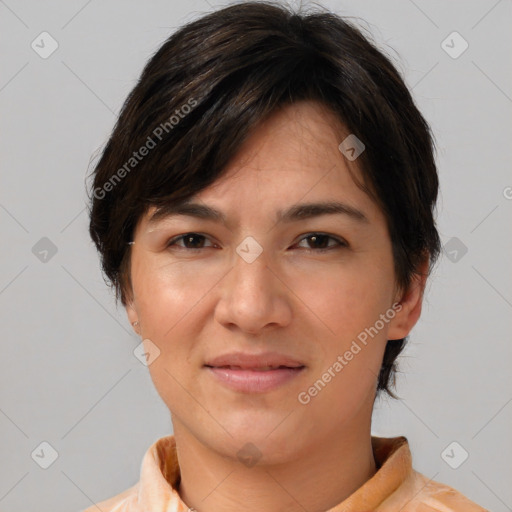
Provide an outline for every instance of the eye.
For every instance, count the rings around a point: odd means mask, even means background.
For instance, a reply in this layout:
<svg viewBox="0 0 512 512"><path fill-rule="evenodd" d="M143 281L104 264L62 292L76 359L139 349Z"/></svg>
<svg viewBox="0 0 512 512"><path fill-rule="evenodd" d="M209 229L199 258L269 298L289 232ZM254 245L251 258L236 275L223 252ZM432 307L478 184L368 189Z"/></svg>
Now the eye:
<svg viewBox="0 0 512 512"><path fill-rule="evenodd" d="M323 252L342 247L348 247L348 245L345 241L324 233L311 233L304 236L299 242L298 246L305 241L310 245L312 244L315 247L301 247L307 250L312 250L316 252ZM191 232L172 238L167 244L167 248L171 247L181 249L193 249L198 250L210 247L217 247L204 235L197 233ZM206 241L210 241L210 245L204 245Z"/></svg>
<svg viewBox="0 0 512 512"><path fill-rule="evenodd" d="M299 244L305 241L309 244L310 242L318 247L308 248L307 246L306 249L313 250L316 252L322 252L342 247L348 247L348 244L344 241L335 237L322 233L311 233L308 234L300 240ZM335 244L327 245L329 240L334 241Z"/></svg>
<svg viewBox="0 0 512 512"><path fill-rule="evenodd" d="M177 247L183 249L201 249L210 247L214 247L214 245L204 246L204 242L208 240L206 236L196 233L191 232L172 238L167 244L167 248L172 247ZM180 241L183 241L183 245L176 243Z"/></svg>

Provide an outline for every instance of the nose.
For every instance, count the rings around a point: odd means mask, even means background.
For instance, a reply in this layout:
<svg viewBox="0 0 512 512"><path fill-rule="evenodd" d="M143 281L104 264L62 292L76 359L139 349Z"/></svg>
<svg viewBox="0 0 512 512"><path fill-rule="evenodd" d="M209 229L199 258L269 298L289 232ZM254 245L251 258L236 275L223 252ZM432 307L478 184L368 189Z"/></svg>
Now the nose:
<svg viewBox="0 0 512 512"><path fill-rule="evenodd" d="M271 265L264 251L251 264L236 254L234 266L222 281L219 292L220 298L216 306L215 313L216 320L224 326L231 329L236 328L249 334L257 334L264 330L280 327L284 327L290 323L292 317L291 292L284 281L283 277L279 275L276 265Z"/></svg>

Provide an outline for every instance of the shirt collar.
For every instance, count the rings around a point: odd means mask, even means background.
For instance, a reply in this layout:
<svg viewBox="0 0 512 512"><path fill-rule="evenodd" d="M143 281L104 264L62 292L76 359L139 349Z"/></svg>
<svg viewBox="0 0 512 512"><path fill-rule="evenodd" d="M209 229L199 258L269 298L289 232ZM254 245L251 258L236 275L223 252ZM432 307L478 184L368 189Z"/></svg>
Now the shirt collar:
<svg viewBox="0 0 512 512"><path fill-rule="evenodd" d="M412 471L412 459L407 439L403 436L392 438L387 438L372 436L371 440L377 471L369 480L341 503L327 512L346 512L363 508L367 510L374 509L398 489ZM181 499L177 490L180 479L180 470L177 457L175 437L170 435L159 439L149 447L142 461L138 493L138 501L141 509L145 512L185 512L190 510Z"/></svg>

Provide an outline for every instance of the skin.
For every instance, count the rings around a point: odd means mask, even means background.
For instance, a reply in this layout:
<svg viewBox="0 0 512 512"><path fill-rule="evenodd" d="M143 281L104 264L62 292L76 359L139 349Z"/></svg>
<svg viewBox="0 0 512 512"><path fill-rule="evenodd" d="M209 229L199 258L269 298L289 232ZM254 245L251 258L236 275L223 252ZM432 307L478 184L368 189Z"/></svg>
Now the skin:
<svg viewBox="0 0 512 512"><path fill-rule="evenodd" d="M131 290L126 310L131 323L138 321L137 333L162 351L149 368L154 385L171 412L182 478L178 492L186 504L200 512L255 511L325 511L344 500L376 473L371 444L371 419L377 380L387 340L405 338L420 316L425 278L417 276L406 291L396 289L390 238L383 212L353 181L348 168L360 178L356 163L346 160L337 147L345 136L335 116L318 103L306 101L282 108L254 130L220 179L193 199L225 212L229 225L175 214L152 226L147 222L153 208L138 222L131 248ZM301 374L277 389L261 394L240 393L227 388L203 367L208 359L232 351L262 352L270 349L298 358L307 367ZM373 326L380 316L401 300L401 310L306 406L298 402L298 393L308 390L366 328ZM362 210L370 222L363 223L341 214L324 215L289 223L275 223L276 212L300 202L340 200ZM249 264L234 250L249 235L264 248L260 256ZM261 455L256 465L247 468L237 457L237 452L248 442L255 444ZM205 236L186 246L183 240L167 248L170 238L195 231ZM324 245L306 237L314 232L332 235ZM348 247L338 246L336 238L348 243Z"/></svg>

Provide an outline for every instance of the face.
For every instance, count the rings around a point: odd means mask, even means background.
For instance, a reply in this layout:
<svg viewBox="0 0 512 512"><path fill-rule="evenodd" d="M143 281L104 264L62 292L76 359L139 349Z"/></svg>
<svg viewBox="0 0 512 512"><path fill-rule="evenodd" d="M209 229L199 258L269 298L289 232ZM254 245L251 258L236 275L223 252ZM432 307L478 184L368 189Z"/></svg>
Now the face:
<svg viewBox="0 0 512 512"><path fill-rule="evenodd" d="M345 159L338 147L344 138L334 116L314 102L300 102L280 110L255 130L220 179L189 201L218 211L225 219L198 217L190 212L173 213L152 223L153 207L137 224L131 256L132 302L126 307L130 322L138 321L147 351L159 355L149 366L153 383L172 414L175 434L190 435L219 453L233 457L246 442L252 442L268 460L288 460L314 450L321 443L369 427L378 376L387 339L404 338L418 317L420 308L419 293L411 292L398 308L392 305L404 297L396 293L391 243L385 219L379 208L354 182L349 171L360 177L356 164ZM345 206L329 213L319 208L299 208L309 203L338 203ZM214 358L235 353L242 355L215 362ZM264 362L282 369L263 370Z"/></svg>

